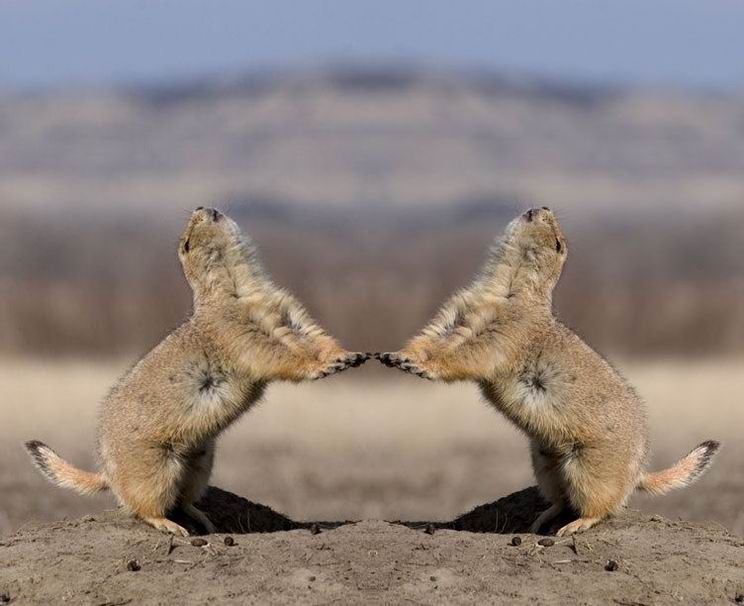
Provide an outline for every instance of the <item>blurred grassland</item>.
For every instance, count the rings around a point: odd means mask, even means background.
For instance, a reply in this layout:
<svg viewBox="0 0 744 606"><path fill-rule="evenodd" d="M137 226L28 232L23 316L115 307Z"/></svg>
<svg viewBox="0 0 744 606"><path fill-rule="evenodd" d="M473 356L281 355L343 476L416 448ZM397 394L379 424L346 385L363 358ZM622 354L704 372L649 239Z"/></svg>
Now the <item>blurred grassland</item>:
<svg viewBox="0 0 744 606"><path fill-rule="evenodd" d="M384 378L363 367L345 376L299 386L272 384L263 402L229 429L219 442L213 483L300 519L445 519L533 483L526 439L481 400L474 385L438 385L386 371ZM6 402L0 432L0 532L6 532L34 519L59 519L113 506L110 497L83 497L48 484L32 466L20 443L33 437L44 440L70 461L89 468L94 464L96 404L127 363L4 359L0 365L0 385ZM723 440L724 448L709 473L696 485L661 498L636 497L631 505L654 512L698 520L716 520L735 532L744 533L744 478L740 430L744 417L740 394L744 392L742 359L713 359L705 361L635 361L620 365L648 402L652 432L652 467L665 467L706 438Z"/></svg>
<svg viewBox="0 0 744 606"><path fill-rule="evenodd" d="M250 203L229 205L228 210L259 245L265 264L277 283L298 295L317 319L349 348L366 351L393 350L420 328L454 289L467 285L479 268L494 238L520 209L518 204L495 200L482 207L472 202L431 209L426 215L404 210L360 211L301 210L275 200L269 207L275 215ZM575 211L556 210L569 241L569 257L554 300L557 314L601 351L630 355L742 355L744 351L744 206L742 210L708 215L649 210L640 215L588 213L588 219ZM0 225L0 353L7 355L91 355L120 356L144 352L187 317L192 302L176 256L176 242L188 213L176 212L167 220L153 216L107 215L73 211L29 219L9 216Z"/></svg>

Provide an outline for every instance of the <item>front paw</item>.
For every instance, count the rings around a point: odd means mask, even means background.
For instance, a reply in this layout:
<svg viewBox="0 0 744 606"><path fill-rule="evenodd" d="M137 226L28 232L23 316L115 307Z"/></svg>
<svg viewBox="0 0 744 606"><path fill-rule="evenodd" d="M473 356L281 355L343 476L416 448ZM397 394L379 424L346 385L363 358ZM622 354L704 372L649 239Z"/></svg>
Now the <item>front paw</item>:
<svg viewBox="0 0 744 606"><path fill-rule="evenodd" d="M375 353L375 358L387 367L396 368L402 371L430 380L434 380L435 378L430 371L419 365L406 356L395 352Z"/></svg>
<svg viewBox="0 0 744 606"><path fill-rule="evenodd" d="M316 380L324 378L330 375L338 373L351 368L355 368L360 366L366 362L372 354L357 352L350 352L337 358L314 373L310 375L309 380Z"/></svg>

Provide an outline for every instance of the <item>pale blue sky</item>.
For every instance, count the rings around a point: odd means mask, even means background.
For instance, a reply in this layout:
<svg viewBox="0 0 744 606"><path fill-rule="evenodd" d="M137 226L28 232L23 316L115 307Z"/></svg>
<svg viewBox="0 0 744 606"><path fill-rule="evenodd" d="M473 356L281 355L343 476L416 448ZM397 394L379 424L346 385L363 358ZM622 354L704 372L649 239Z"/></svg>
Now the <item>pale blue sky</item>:
<svg viewBox="0 0 744 606"><path fill-rule="evenodd" d="M372 0L270 0L263 2L232 0L0 0L0 88L7 90L60 85L121 83L276 65L287 66L339 61L418 61L435 64L480 66L573 79L744 90L744 2L740 0Z"/></svg>

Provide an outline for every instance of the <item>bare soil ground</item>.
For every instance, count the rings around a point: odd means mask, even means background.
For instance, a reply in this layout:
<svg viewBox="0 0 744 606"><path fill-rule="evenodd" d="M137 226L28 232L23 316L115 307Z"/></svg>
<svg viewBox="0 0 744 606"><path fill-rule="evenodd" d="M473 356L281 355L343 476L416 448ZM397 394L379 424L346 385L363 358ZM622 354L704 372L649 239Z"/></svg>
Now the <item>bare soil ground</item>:
<svg viewBox="0 0 744 606"><path fill-rule="evenodd" d="M673 521L632 511L574 538L556 540L523 533L533 514L544 506L535 489L527 489L447 523L392 523L374 520L355 523L300 523L229 493L212 488L201 505L216 521L221 533L194 539L172 538L112 511L77 520L26 528L0 542L0 600L22 604L76 603L101 605L196 603L423 604L502 602L512 604L703 604L740 603L744 598L744 570L740 567L744 541L717 526Z"/></svg>

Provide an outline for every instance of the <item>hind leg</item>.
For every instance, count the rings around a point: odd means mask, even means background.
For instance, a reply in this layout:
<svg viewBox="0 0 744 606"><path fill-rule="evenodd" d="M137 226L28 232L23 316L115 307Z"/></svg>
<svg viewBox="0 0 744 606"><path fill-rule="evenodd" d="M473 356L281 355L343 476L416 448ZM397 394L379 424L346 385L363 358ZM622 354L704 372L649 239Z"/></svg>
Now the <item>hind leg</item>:
<svg viewBox="0 0 744 606"><path fill-rule="evenodd" d="M600 450L594 450L591 454L586 452L575 454L565 460L563 468L568 498L572 506L579 514L579 518L557 530L558 536L564 536L589 529L621 508L635 487L637 473L633 466Z"/></svg>
<svg viewBox="0 0 744 606"><path fill-rule="evenodd" d="M530 533L538 533L541 528L561 514L566 507L565 496L558 467L559 465L558 459L542 451L539 443L531 441L531 455L534 473L542 496L551 503L550 507L540 513L530 527Z"/></svg>
<svg viewBox="0 0 744 606"><path fill-rule="evenodd" d="M205 513L192 504L200 499L207 487L213 465L215 444L213 440L204 445L204 449L192 457L188 464L188 472L181 490L178 505L184 513L201 524L208 534L215 533L216 529Z"/></svg>
<svg viewBox="0 0 744 606"><path fill-rule="evenodd" d="M167 448L151 448L143 449L139 444L140 450L127 457L126 464L117 465L115 474L110 475L111 488L123 506L134 515L157 529L184 536L189 534L186 529L166 517L178 500L179 490L184 474L183 463Z"/></svg>
<svg viewBox="0 0 744 606"><path fill-rule="evenodd" d="M548 523L555 519L557 517L565 510L565 506L562 502L558 504L552 504L547 509L540 513L530 527L529 532L535 534L539 534L540 530Z"/></svg>
<svg viewBox="0 0 744 606"><path fill-rule="evenodd" d="M185 505L181 508L184 513L192 519L200 523L208 535L216 533L216 528L204 512L199 509L192 504Z"/></svg>

